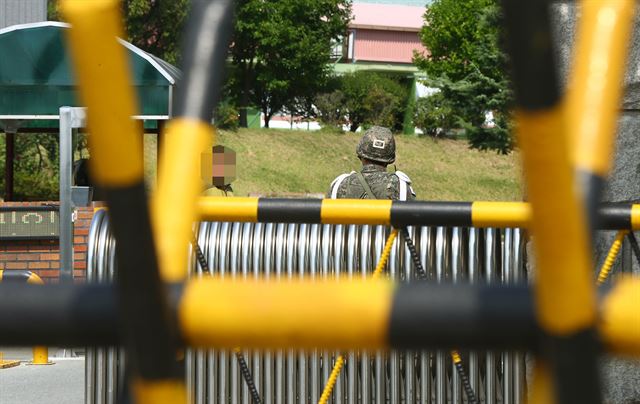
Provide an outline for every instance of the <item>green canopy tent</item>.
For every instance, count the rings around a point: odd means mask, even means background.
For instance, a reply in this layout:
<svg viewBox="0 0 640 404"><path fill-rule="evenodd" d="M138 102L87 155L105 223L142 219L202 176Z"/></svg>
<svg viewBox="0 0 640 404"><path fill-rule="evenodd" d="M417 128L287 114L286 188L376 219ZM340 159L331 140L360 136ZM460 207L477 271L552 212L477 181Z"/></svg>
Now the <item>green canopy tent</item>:
<svg viewBox="0 0 640 404"><path fill-rule="evenodd" d="M76 82L71 66L64 36L70 25L58 22L42 22L12 26L0 30L0 104L0 129L6 133L5 200L11 200L13 191L13 162L14 134L21 132L41 132L59 133L59 108L63 106L79 107ZM158 133L164 121L171 115L171 106L174 87L181 74L177 68L119 38L120 43L126 48L132 71L132 84L137 91L140 113L136 118L144 121L144 125L146 133Z"/></svg>

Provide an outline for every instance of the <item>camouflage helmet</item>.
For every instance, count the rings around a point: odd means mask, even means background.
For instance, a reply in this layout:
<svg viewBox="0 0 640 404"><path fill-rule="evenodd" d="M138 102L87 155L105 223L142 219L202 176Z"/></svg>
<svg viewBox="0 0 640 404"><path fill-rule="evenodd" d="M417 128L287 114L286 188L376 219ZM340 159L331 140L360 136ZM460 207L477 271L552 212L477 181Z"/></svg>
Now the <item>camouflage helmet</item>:
<svg viewBox="0 0 640 404"><path fill-rule="evenodd" d="M356 149L357 155L358 157L381 163L389 164L395 162L395 141L392 132L387 128L378 126L374 126L367 130L366 130Z"/></svg>

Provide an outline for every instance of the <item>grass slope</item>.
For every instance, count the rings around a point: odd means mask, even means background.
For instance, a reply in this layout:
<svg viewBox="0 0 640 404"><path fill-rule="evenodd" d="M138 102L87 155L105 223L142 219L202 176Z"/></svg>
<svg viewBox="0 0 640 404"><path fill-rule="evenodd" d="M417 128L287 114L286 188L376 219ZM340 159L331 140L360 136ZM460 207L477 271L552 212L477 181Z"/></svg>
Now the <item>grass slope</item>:
<svg viewBox="0 0 640 404"><path fill-rule="evenodd" d="M236 196L245 196L250 193L266 195L285 195L295 193L325 193L330 183L337 175L360 168L354 151L361 135L350 133L338 134L332 133L268 129L254 130L242 129L236 132L221 131L217 136L217 143L230 147L237 152L237 166L238 178L233 184ZM471 150L464 141L440 140L398 134L396 167L410 175L419 200L456 200L460 201L483 200L519 200L522 195L520 180L519 155L517 151L506 157L494 153ZM152 174L155 157L155 139L147 137L147 173Z"/></svg>
<svg viewBox="0 0 640 404"><path fill-rule="evenodd" d="M249 194L274 195L283 195L326 192L331 181L341 173L359 169L359 162L355 155L355 148L360 138L359 134L266 129L254 130L242 129L236 132L221 132L217 135L218 143L232 148L237 152L238 178L233 184L236 196L245 196ZM465 141L443 140L403 135L397 135L396 139L397 145L397 168L410 176L419 199L426 200L517 200L521 198L519 156L517 152L505 157L491 152L481 152L469 149ZM156 169L156 135L145 135L145 172L148 179L155 179ZM5 153L0 152L0 188L3 189ZM27 185L20 178L16 178L16 191ZM32 197L26 199L42 199L34 188ZM0 150L4 150L4 135L0 135ZM153 188L153 180L149 185Z"/></svg>

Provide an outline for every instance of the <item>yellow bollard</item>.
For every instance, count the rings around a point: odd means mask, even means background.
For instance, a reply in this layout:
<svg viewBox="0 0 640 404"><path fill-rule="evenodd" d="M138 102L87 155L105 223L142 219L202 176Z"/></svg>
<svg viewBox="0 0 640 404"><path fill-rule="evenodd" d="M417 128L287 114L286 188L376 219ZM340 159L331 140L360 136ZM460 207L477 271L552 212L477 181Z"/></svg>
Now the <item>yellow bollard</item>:
<svg viewBox="0 0 640 404"><path fill-rule="evenodd" d="M48 348L45 346L34 346L32 349L32 361L28 363L31 365L51 365L55 363L48 360ZM43 281L36 273L31 273L27 279L27 283L32 284L44 285Z"/></svg>
<svg viewBox="0 0 640 404"><path fill-rule="evenodd" d="M34 346L32 350L32 354L33 358L31 362L28 363L31 365L51 365L55 363L48 360L48 348L44 346Z"/></svg>
<svg viewBox="0 0 640 404"><path fill-rule="evenodd" d="M3 352L0 352L0 369L4 369L17 366L20 364L20 360L4 360L3 356Z"/></svg>

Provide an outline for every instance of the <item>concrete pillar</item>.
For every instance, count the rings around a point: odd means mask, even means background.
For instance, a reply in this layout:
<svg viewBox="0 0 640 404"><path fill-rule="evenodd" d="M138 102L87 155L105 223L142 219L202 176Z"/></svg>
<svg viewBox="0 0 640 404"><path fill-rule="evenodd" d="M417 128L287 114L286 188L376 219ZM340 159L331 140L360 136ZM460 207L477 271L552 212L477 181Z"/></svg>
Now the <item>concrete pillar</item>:
<svg viewBox="0 0 640 404"><path fill-rule="evenodd" d="M635 27L629 47L629 57L625 80L625 91L618 126L614 168L610 176L603 198L605 202L640 200L640 18L636 17ZM602 370L605 392L605 403L633 403L640 402L640 361L609 357L603 360ZM559 73L565 85L569 74L573 41L579 9L575 2L557 2L552 5L552 12L554 35ZM612 273L629 272L640 273L640 268L632 254L628 241L625 241ZM616 232L598 232L595 238L595 272L601 266L614 239Z"/></svg>

